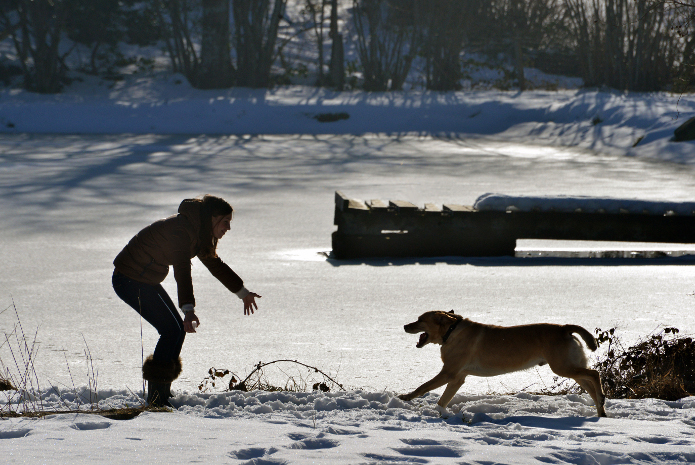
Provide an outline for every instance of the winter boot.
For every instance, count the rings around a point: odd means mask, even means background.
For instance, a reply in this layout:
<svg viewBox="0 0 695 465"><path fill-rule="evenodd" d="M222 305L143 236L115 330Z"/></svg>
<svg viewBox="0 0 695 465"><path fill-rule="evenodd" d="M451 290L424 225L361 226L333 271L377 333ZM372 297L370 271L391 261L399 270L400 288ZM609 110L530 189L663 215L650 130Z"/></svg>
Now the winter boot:
<svg viewBox="0 0 695 465"><path fill-rule="evenodd" d="M165 407L174 408L172 404L168 401L171 397L170 387L172 383L159 383L151 381L148 381L147 390L147 402L150 407Z"/></svg>
<svg viewBox="0 0 695 465"><path fill-rule="evenodd" d="M148 383L148 392L147 401L149 405L157 407L164 406L173 408L168 399L172 396L170 389L171 384L180 374L182 369L180 357L178 358L164 362L154 360L151 354L145 361L142 369L143 373L143 377Z"/></svg>

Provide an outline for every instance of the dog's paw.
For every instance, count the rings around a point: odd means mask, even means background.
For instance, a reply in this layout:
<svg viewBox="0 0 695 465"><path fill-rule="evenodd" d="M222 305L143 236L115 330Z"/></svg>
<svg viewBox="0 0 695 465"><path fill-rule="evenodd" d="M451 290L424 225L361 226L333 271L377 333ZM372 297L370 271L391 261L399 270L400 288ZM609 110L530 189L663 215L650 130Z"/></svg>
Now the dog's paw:
<svg viewBox="0 0 695 465"><path fill-rule="evenodd" d="M447 419L454 415L445 407L443 407L439 405L435 406L435 410L439 413L441 418L446 419Z"/></svg>
<svg viewBox="0 0 695 465"><path fill-rule="evenodd" d="M413 399L415 397L409 394L402 394L397 396L400 400L407 401L409 401Z"/></svg>

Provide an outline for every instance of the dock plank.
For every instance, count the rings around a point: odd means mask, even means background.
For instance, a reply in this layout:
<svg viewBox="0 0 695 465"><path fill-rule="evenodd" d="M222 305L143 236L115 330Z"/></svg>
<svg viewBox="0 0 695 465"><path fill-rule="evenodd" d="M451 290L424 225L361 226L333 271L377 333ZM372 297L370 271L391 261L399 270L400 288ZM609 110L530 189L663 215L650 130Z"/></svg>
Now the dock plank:
<svg viewBox="0 0 695 465"><path fill-rule="evenodd" d="M361 200L355 199L350 198L346 196L340 191L335 191L335 200L336 206L339 210L344 211L348 209L369 210L365 203Z"/></svg>
<svg viewBox="0 0 695 465"><path fill-rule="evenodd" d="M443 207L444 211L449 212L470 212L477 211L471 206L467 206L455 204L444 204Z"/></svg>
<svg viewBox="0 0 695 465"><path fill-rule="evenodd" d="M388 209L389 207L388 203L382 200L378 199L373 199L369 201L368 200L368 204L369 208L373 210Z"/></svg>
<svg viewBox="0 0 695 465"><path fill-rule="evenodd" d="M406 201L400 200L391 200L393 201L389 201L389 205L396 208L399 211L414 211L418 209L416 205Z"/></svg>

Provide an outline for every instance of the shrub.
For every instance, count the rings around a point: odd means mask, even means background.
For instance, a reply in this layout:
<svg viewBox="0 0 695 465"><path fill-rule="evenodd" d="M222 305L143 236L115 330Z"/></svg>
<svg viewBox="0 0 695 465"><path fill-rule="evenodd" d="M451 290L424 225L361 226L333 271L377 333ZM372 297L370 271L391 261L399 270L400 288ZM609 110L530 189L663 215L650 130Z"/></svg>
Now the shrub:
<svg viewBox="0 0 695 465"><path fill-rule="evenodd" d="M692 395L695 391L695 341L690 337L678 337L678 328L666 327L651 335L625 350L620 340L615 334L615 328L606 331L596 328L598 345L608 343L607 354L595 365L601 376L605 393L610 398L624 398L628 399L657 398L667 400L675 400Z"/></svg>

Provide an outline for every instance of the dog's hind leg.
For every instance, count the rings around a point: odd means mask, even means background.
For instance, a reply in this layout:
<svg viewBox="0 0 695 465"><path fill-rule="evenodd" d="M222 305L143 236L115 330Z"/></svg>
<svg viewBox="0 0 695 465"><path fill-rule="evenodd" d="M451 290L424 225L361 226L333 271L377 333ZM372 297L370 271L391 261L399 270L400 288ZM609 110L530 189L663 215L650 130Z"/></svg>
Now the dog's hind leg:
<svg viewBox="0 0 695 465"><path fill-rule="evenodd" d="M431 390L436 389L446 384L452 379L452 375L443 370L433 378L426 382L410 393L406 394L399 395L398 397L402 400L408 401L423 395Z"/></svg>
<svg viewBox="0 0 695 465"><path fill-rule="evenodd" d="M585 383L590 385L593 387L593 391L588 391L595 403L597 411L598 417L606 417L605 406L605 397L599 373L595 370L587 368L585 369L581 369L583 377L573 377L578 383L580 379Z"/></svg>
<svg viewBox="0 0 695 465"><path fill-rule="evenodd" d="M594 402L596 406L598 416L606 416L604 407L600 399L603 398L603 403L605 403L605 396L597 396L593 384L586 379L582 379L576 378L575 381L590 395Z"/></svg>
<svg viewBox="0 0 695 465"><path fill-rule="evenodd" d="M561 376L573 379L585 390L587 391L594 401L597 411L597 415L600 417L606 417L605 407L604 409L605 397L601 383L600 376L596 370L586 368L556 369L551 366L552 371Z"/></svg>

